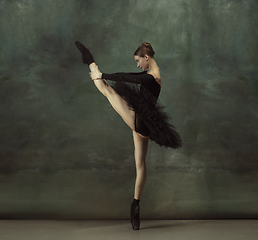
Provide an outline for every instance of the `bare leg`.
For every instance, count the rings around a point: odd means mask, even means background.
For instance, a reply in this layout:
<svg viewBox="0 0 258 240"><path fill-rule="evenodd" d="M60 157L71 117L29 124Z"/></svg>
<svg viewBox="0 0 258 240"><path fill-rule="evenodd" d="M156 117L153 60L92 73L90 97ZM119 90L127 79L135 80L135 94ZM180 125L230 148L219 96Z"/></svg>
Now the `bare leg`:
<svg viewBox="0 0 258 240"><path fill-rule="evenodd" d="M115 91L104 79L94 80L94 83L99 90L103 95L107 97L112 106L118 113L133 131L134 144L135 148L135 160L137 175L135 183L135 189L134 198L139 200L142 194L145 185L146 179L146 168L145 161L147 153L148 141L148 137L141 136L139 133L135 132L135 127L134 123L135 119L135 111L130 110L125 100L118 94ZM97 67L95 63L89 65L91 71L94 71Z"/></svg>
<svg viewBox="0 0 258 240"><path fill-rule="evenodd" d="M148 141L148 137L141 136L139 133L135 132L135 127L134 123L135 117L135 111L130 110L125 100L118 94L115 91L104 79L94 80L94 83L98 89L103 95L107 97L112 106L118 113L133 131L134 144L135 148L135 160L137 175L135 183L135 189L134 198L139 200L142 194L145 185L146 179L146 168L145 161L147 153ZM89 65L91 71L94 71L97 67L95 63Z"/></svg>
<svg viewBox="0 0 258 240"><path fill-rule="evenodd" d="M123 119L127 124L133 131L133 135L135 148L135 161L137 174L135 183L135 187L134 200L131 206L130 213L131 211L131 220L132 226L134 230L138 230L140 227L139 210L140 212L139 201L142 194L146 180L146 168L145 161L147 153L148 141L148 137L141 136L140 134L135 131L135 112L130 109L126 102L107 82L103 79L95 79L94 83L100 92L105 96L106 96L112 106ZM91 71L97 70L97 67L95 63L89 65Z"/></svg>
<svg viewBox="0 0 258 240"><path fill-rule="evenodd" d="M145 162L147 153L148 143L148 138L144 138L142 137L134 131L133 130L133 135L135 150L135 156L136 172L137 174L135 183L135 187L134 198L138 200L140 200L145 184L146 180L146 166Z"/></svg>
<svg viewBox="0 0 258 240"><path fill-rule="evenodd" d="M94 80L94 83L100 92L105 96L106 96L112 106L116 111L123 119L128 126L133 130L135 130L135 123L134 125L135 117L135 112L129 108L126 101L118 94L116 92L104 79L96 79L98 80ZM91 64L90 63L89 67L91 71L95 70L97 66L96 66L95 62Z"/></svg>
<svg viewBox="0 0 258 240"><path fill-rule="evenodd" d="M94 62L90 64L89 67L91 71L95 71L97 67L96 63Z"/></svg>

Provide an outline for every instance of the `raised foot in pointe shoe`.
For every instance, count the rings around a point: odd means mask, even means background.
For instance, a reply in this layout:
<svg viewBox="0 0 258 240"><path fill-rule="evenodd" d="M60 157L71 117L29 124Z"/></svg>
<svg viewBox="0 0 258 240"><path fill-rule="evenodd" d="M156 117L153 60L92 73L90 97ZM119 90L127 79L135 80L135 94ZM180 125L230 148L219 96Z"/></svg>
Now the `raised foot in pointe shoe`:
<svg viewBox="0 0 258 240"><path fill-rule="evenodd" d="M85 65L87 63L89 65L94 62L95 62L93 57L89 50L82 44L78 41L76 41L75 44L81 53L82 55L82 61Z"/></svg>

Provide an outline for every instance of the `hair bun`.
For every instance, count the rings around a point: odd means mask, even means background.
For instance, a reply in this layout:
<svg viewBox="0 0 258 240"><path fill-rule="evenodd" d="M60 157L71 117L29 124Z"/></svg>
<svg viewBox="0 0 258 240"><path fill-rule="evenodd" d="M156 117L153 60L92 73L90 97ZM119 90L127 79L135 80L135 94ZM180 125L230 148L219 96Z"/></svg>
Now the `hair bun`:
<svg viewBox="0 0 258 240"><path fill-rule="evenodd" d="M143 41L142 46L143 46L147 47L152 48L150 43L144 42Z"/></svg>
<svg viewBox="0 0 258 240"><path fill-rule="evenodd" d="M150 56L150 57L154 57L155 52L154 51L150 43L144 42L143 42L141 46L135 51L134 55L136 55L142 57L146 54Z"/></svg>

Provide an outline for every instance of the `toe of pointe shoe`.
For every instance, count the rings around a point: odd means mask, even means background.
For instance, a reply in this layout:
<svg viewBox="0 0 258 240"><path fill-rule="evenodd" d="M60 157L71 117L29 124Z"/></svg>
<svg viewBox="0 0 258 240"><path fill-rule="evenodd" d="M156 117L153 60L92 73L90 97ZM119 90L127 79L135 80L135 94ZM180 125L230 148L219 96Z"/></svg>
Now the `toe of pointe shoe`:
<svg viewBox="0 0 258 240"><path fill-rule="evenodd" d="M134 222L132 222L132 228L135 230L139 230L140 229L140 225Z"/></svg>
<svg viewBox="0 0 258 240"><path fill-rule="evenodd" d="M131 216L131 220L132 228L135 230L139 230L140 228L140 224L139 213L140 207L136 207L134 211L134 214L133 212Z"/></svg>
<svg viewBox="0 0 258 240"><path fill-rule="evenodd" d="M78 41L76 41L75 44L79 50L82 50L86 47Z"/></svg>

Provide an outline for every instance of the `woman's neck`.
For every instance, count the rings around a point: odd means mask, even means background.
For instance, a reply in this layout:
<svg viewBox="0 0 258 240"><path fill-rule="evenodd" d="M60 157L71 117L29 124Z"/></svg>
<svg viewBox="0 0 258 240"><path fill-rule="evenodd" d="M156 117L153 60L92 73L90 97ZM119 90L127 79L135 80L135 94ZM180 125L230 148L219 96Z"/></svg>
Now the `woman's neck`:
<svg viewBox="0 0 258 240"><path fill-rule="evenodd" d="M154 72L155 70L159 70L159 68L155 60L153 59L155 58L150 58L149 63L149 67L148 65L149 72Z"/></svg>

